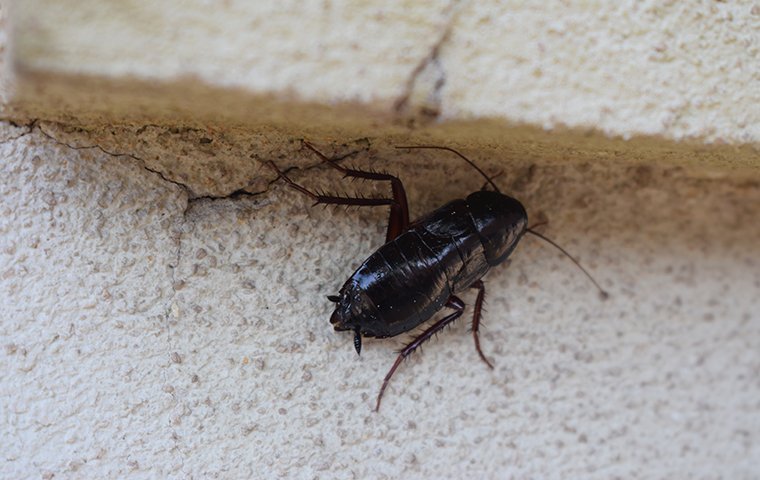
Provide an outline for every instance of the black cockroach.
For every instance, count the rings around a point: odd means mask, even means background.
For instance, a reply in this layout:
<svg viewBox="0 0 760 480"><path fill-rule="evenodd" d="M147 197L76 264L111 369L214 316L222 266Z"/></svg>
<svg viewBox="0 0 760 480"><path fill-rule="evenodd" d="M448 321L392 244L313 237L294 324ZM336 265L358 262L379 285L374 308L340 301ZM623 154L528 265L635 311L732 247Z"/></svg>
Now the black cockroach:
<svg viewBox="0 0 760 480"><path fill-rule="evenodd" d="M390 213L385 244L366 259L344 284L338 294L327 297L337 305L330 319L336 331L353 331L356 353L361 351L362 337L387 338L407 332L424 323L445 306L454 312L434 322L400 351L395 362L385 377L377 398L376 412L389 381L401 362L423 343L462 315L466 304L456 295L470 288L477 290L472 323L472 332L477 353L489 368L493 367L481 350L478 334L485 290L482 278L490 268L505 261L525 233L531 233L556 247L580 268L606 298L606 293L583 267L567 252L553 241L529 227L526 210L519 201L501 193L491 178L470 160L454 149L438 146L398 146L403 149L438 149L454 153L480 173L494 190L475 191L463 199L454 200L410 223L406 195L401 180L394 175L345 168L321 153L308 142L303 145L316 154L321 160L347 177L391 182L393 198L358 198L323 195L312 192L292 181L272 161L267 162L284 181L319 204L366 206L390 206Z"/></svg>

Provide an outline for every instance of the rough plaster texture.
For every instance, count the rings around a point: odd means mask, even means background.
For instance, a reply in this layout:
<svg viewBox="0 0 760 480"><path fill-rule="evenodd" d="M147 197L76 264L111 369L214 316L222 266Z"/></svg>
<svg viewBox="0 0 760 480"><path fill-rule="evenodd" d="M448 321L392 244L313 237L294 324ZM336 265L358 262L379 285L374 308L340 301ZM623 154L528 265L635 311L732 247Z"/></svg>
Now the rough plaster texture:
<svg viewBox="0 0 760 480"><path fill-rule="evenodd" d="M62 115L71 112L86 114L186 115L238 121L319 126L327 136L336 131L397 128L398 115L414 114L446 120L494 119L499 125L524 124L547 128L568 127L595 130L618 136L657 135L669 139L693 138L714 143L760 145L760 5L754 0L727 2L696 0L678 2L640 1L554 1L537 3L514 1L462 1L282 2L206 1L124 2L117 0L25 0L12 3L11 63L18 78L12 97L31 111Z"/></svg>
<svg viewBox="0 0 760 480"><path fill-rule="evenodd" d="M3 478L167 478L400 478L719 478L756 478L760 457L760 243L758 174L741 179L676 167L513 162L498 182L524 202L532 219L548 218L547 233L577 255L612 295L602 302L581 274L558 253L535 240L524 239L508 265L487 275L488 303L482 346L497 368L491 372L478 359L464 320L438 337L398 370L378 415L371 411L381 380L403 340L366 341L361 358L354 353L350 336L333 332L328 322L330 305L326 298L382 239L387 211L309 208L311 202L279 183L262 182L261 193L202 198L155 172L134 152L92 146L107 137L40 121L28 127L3 125L0 146L0 337L0 411ZM334 147L336 153L361 150L352 163L400 173L406 183L414 216L480 187L481 181L454 159L428 154L401 154L382 141ZM254 160L273 159L310 187L378 194L384 190L359 183L344 185L331 169L307 167L315 163L284 136L270 151L253 135L238 141L263 149L252 152ZM218 137L183 137L155 127L167 151L181 152L212 148ZM468 151L489 172L502 167L488 152Z"/></svg>
<svg viewBox="0 0 760 480"><path fill-rule="evenodd" d="M661 135L677 139L696 137L715 142L758 143L760 135L760 63L760 3L754 0L734 2L698 1L579 1L529 2L492 0L468 2L454 24L451 37L441 48L440 59L447 74L442 103L444 118L507 117L516 122L543 125L550 129L559 125L590 127L615 135Z"/></svg>
<svg viewBox="0 0 760 480"><path fill-rule="evenodd" d="M548 2L539 10L522 2L296 2L115 2L14 1L8 33L6 2L0 2L0 66L4 71L2 115L15 121L0 125L0 428L0 478L84 478L400 478L756 478L760 459L760 237L758 39L760 8L755 2ZM300 149L300 138L312 139L329 153L358 152L351 163L399 173L406 183L414 216L480 187L482 182L452 157L392 149L402 143L443 143L461 148L490 172L506 171L497 181L524 203L534 221L548 219L547 233L577 255L613 295L603 302L570 262L533 238L523 241L508 266L490 272L483 347L497 368L491 372L478 359L463 320L405 363L393 380L379 414L371 412L381 380L405 338L367 342L357 358L349 335L332 332L326 298L382 240L387 211L311 209L308 200L277 182L262 162L272 160L312 188L380 195L384 189L360 183L347 184Z"/></svg>

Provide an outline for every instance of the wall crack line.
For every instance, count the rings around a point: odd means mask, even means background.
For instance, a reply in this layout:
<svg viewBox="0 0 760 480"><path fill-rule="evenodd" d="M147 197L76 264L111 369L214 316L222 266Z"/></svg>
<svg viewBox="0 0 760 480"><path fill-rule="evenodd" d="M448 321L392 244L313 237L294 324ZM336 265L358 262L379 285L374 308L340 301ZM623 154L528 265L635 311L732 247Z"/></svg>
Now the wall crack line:
<svg viewBox="0 0 760 480"><path fill-rule="evenodd" d="M27 131L11 137L0 140L0 143L9 143L19 139L28 135L32 133L39 119L35 119L26 124L20 124L13 121L8 121L7 123L16 128L20 128L23 127L27 128Z"/></svg>
<svg viewBox="0 0 760 480"><path fill-rule="evenodd" d="M58 144L74 150L87 150L94 149L113 157L127 157L139 162L144 169L159 176L163 180L179 187L184 190L188 197L192 192L191 190L187 185L169 178L162 172L151 168L147 166L145 160L133 154L129 153L112 152L106 149L99 144L79 146L70 144L59 139L44 130L41 125L37 125L38 130L46 137Z"/></svg>
<svg viewBox="0 0 760 480"><path fill-rule="evenodd" d="M444 85L446 80L446 72L442 67L439 61L439 54L441 49L449 39L451 34L459 12L461 9L459 0L454 0L447 8L451 10L445 25L439 37L430 49L428 54L424 57L421 60L413 70L400 97L394 103L394 111L398 114L405 114L410 107L409 103L415 87L422 73L431 65L437 65L440 70L440 76L435 83L433 90L429 93L429 97L434 99L435 107L430 107L424 108L425 113L436 118L440 114L441 106L440 91Z"/></svg>

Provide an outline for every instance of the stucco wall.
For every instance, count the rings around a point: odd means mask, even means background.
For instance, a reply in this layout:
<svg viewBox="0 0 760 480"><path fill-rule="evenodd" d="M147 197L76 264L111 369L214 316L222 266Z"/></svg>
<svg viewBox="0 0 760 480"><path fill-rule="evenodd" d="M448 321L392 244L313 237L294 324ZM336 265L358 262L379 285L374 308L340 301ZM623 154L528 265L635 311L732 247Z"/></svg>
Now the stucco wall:
<svg viewBox="0 0 760 480"><path fill-rule="evenodd" d="M173 115L182 112L239 122L321 127L327 135L346 129L390 130L398 115L422 116L416 121L489 119L552 128L567 126L599 131L616 136L656 135L677 140L696 138L713 143L759 143L760 135L758 72L760 68L760 5L751 0L724 2L691 0L686 2L627 1L613 2L556 0L533 5L517 1L457 1L409 2L404 0L359 2L208 2L200 0L151 3L92 0L25 0L14 3L13 42L9 46L21 79L16 95L49 115L73 110L83 116L95 113L142 116Z"/></svg>
<svg viewBox="0 0 760 480"><path fill-rule="evenodd" d="M0 134L0 408L3 478L278 478L614 478L755 478L760 458L760 243L760 180L753 84L758 12L750 2L615 3L550 4L542 14L513 2L500 6L466 2L425 8L392 3L384 16L355 16L346 5L305 7L319 22L323 49L299 60L298 42L314 42L314 31L292 27L294 7L246 29L260 7L186 2L162 15L113 10L114 2L59 4L33 0L17 6L36 30L15 30L5 51L5 102ZM477 357L468 328L470 313L402 365L392 381L379 414L372 411L381 380L407 337L366 341L358 358L349 335L331 330L329 296L383 240L387 210L311 208L311 201L274 179L262 162L272 160L309 188L380 195L385 188L342 179L299 147L304 137L331 155L358 152L347 163L396 173L405 181L413 217L479 188L483 181L456 158L438 153L398 151L394 144L432 142L456 145L488 172L505 171L495 182L524 203L533 222L548 220L543 231L577 256L611 294L604 302L570 261L536 239L524 238L509 264L489 272L482 346L496 368L490 371ZM654 58L648 68L636 68L638 58L674 52L667 33L680 40L704 36L706 44L683 42L674 60ZM273 75L287 66L298 79L324 75L330 80L308 86ZM728 90L695 107L664 103L704 98L717 83ZM262 45L236 70L229 66L240 58L242 45ZM278 39L281 65L262 57ZM203 49L204 32L219 24L217 41ZM153 84L140 72L154 54ZM356 18L370 18L373 28L351 29ZM416 69L433 50L436 55L427 72ZM245 119L242 110L252 104L260 115ZM370 66L365 76L352 69L359 62ZM599 102L578 94L588 86ZM378 44L366 31L389 36ZM661 121L672 106L674 121ZM329 50L337 65L322 61Z"/></svg>

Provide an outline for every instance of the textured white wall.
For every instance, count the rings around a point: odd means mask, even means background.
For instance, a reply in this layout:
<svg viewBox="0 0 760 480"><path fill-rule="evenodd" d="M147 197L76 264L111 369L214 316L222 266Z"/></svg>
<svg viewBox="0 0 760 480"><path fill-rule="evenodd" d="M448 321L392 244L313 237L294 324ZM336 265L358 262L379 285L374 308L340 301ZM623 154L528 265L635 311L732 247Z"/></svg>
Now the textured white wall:
<svg viewBox="0 0 760 480"><path fill-rule="evenodd" d="M657 135L673 139L698 138L720 143L760 143L760 5L754 0L727 2L696 0L677 2L641 1L456 1L286 2L202 1L132 2L93 0L26 0L15 3L13 55L22 75L20 89L30 102L38 102L51 92L50 75L74 76L75 82L65 83L64 94L82 94L76 109L86 112L100 106L130 110L139 98L140 110L185 108L196 113L220 108L250 122L252 115L291 123L310 112L306 105L352 104L341 115L361 124L398 110L410 112L424 107L446 120L491 118L552 128L562 126L589 128L618 136ZM141 83L129 90L129 79L164 82L173 88L156 93ZM327 111L310 120L328 130L340 121ZM298 100L283 113L275 103L259 109L255 104L270 100ZM121 86L127 98L97 95L111 83ZM237 94L228 99L218 90L198 91L194 84L235 90ZM51 111L62 108L63 96L44 104ZM258 101L241 106L241 95L251 93ZM96 89L80 78L100 79Z"/></svg>
<svg viewBox="0 0 760 480"><path fill-rule="evenodd" d="M3 90L5 118L0 127L0 478L464 478L756 478L760 455L760 251L757 83L758 7L750 2L549 2L541 11L522 2L448 2L282 3L277 13L262 2L17 2L6 67L17 74L15 89ZM433 139L460 144L488 172L505 171L498 184L523 202L533 220L549 219L545 232L578 256L612 295L601 302L582 274L554 250L526 237L507 266L489 272L483 349L497 368L489 371L476 356L465 317L398 369L378 414L371 412L382 378L406 338L367 342L357 358L349 335L331 331L328 300L362 259L383 241L385 210L312 209L308 200L274 180L261 161L272 160L312 188L379 195L385 190L360 183L348 184L298 148L305 136L332 154L360 150L353 163L398 173L407 185L413 217L480 187L481 180L455 158L423 152L398 152L392 145ZM247 129L210 121L172 124L149 119L156 112L247 112L265 123L274 107L280 128ZM493 117L521 125L445 123L417 129L386 115L423 108L449 121ZM580 126L633 138L632 143L579 134L542 134L533 127ZM94 123L103 112L127 112L127 102L145 117L136 123ZM729 146L718 149L667 142L693 136ZM164 81L164 91L145 88L144 79ZM213 96L188 84L220 87ZM111 94L112 84L142 86ZM734 161L747 169L728 170Z"/></svg>
<svg viewBox="0 0 760 480"><path fill-rule="evenodd" d="M754 1L725 2L713 1L556 1L539 3L516 1L467 2L452 29L452 35L440 52L447 76L442 100L444 117L502 117L518 122L554 127L560 125L590 127L615 135L661 135L678 140L693 137L722 142L739 143L760 141L760 78L760 4Z"/></svg>
<svg viewBox="0 0 760 480"><path fill-rule="evenodd" d="M367 342L359 359L349 335L333 332L328 322L331 304L325 299L383 239L386 211L309 208L310 201L278 183L259 195L190 199L185 189L146 169L142 159L65 146L94 145L105 138L43 122L33 129L3 127L0 170L0 298L2 342L0 388L4 478L198 477L385 478L539 477L754 478L760 456L760 385L756 382L760 359L760 279L757 212L760 202L758 180L709 179L675 167L545 166L516 163L499 182L525 204L532 218L549 217L547 233L577 255L612 295L601 302L584 277L562 255L532 239L524 239L507 267L495 269L486 278L488 302L482 346L497 368L491 372L478 360L464 319L399 368L378 414L372 411L380 382L404 338ZM456 160L421 154L400 155L381 141L355 162L401 173L406 183L414 216L479 187L482 182ZM291 173L314 188L341 190L340 176L322 168ZM164 129L163 156L189 148L186 134ZM312 163L299 153L275 160L283 167ZM476 155L487 171L499 168L492 157ZM204 132L213 146L225 133ZM383 191L355 185L368 195Z"/></svg>

